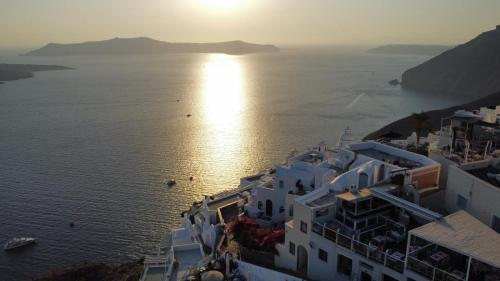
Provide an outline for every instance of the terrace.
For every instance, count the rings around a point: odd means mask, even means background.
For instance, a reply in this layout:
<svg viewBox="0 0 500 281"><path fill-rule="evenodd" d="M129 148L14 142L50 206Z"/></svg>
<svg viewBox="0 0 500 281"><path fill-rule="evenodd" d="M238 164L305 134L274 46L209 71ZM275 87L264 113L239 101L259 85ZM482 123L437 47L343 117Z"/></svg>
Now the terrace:
<svg viewBox="0 0 500 281"><path fill-rule="evenodd" d="M378 216L373 219L371 224L360 230L357 236L349 228L345 228L342 224L335 220L331 220L322 222L318 221L313 222L312 228L312 232L317 234L332 242L357 254L401 273L403 272L406 249L406 227L403 225L386 216Z"/></svg>
<svg viewBox="0 0 500 281"><path fill-rule="evenodd" d="M467 269L468 257L446 248L423 240L419 242L414 241L410 243L412 252L408 258L408 269L413 271L431 280L441 280L460 281L465 280L465 276Z"/></svg>
<svg viewBox="0 0 500 281"><path fill-rule="evenodd" d="M317 165L323 162L324 157L322 154L314 152L310 152L310 153L305 154L298 158L298 160L304 162L309 163L313 165Z"/></svg>
<svg viewBox="0 0 500 281"><path fill-rule="evenodd" d="M499 124L486 122L481 120L480 116L465 112L457 113L455 115L447 118L443 118L441 124L441 136L448 139L448 144L444 150L448 153L444 156L459 163L483 160L487 158L491 152L495 150L496 143L500 140L498 135L495 134L499 127Z"/></svg>
<svg viewBox="0 0 500 281"><path fill-rule="evenodd" d="M366 149L363 149L356 151L357 153L380 161L389 163L399 167L411 169L422 167L422 165L415 161L399 156L387 153L388 152L381 151L374 148L370 148Z"/></svg>
<svg viewBox="0 0 500 281"><path fill-rule="evenodd" d="M465 171L474 176L484 181L489 183L494 186L500 188L500 170L499 168L494 166L488 165L489 166L475 168L471 169L464 169Z"/></svg>
<svg viewBox="0 0 500 281"><path fill-rule="evenodd" d="M438 281L445 280L453 281L476 280L500 280L500 236L491 229L464 211L459 211L440 220L424 225L409 232L410 238L410 243L407 269L412 271L429 279ZM471 279L471 275L483 277L476 279ZM472 271L472 265L477 265Z"/></svg>

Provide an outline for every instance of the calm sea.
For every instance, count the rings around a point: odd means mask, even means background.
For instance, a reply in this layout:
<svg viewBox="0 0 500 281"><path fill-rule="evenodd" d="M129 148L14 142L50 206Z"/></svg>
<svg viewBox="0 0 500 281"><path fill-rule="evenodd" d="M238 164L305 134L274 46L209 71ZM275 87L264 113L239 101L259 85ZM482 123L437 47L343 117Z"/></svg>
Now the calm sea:
<svg viewBox="0 0 500 281"><path fill-rule="evenodd" d="M10 253L0 252L0 280L23 280L38 276L52 269L88 261L121 262L153 252L157 244L172 227L176 227L180 213L204 195L236 187L240 177L260 171L284 160L292 149L302 150L323 141L334 144L345 126L351 126L355 135L361 137L389 122L412 112L457 104L459 100L439 99L406 91L388 85L386 81L400 76L403 71L427 59L420 56L397 56L368 54L356 49L328 48L290 48L279 53L236 56L212 54L71 57L57 58L38 58L3 55L0 61L14 63L58 64L77 68L73 70L36 73L35 78L10 82L0 85L0 243L14 236L35 236L39 242L35 246ZM171 189L165 187L165 179L175 178L179 185ZM70 222L76 223L74 228L69 227Z"/></svg>

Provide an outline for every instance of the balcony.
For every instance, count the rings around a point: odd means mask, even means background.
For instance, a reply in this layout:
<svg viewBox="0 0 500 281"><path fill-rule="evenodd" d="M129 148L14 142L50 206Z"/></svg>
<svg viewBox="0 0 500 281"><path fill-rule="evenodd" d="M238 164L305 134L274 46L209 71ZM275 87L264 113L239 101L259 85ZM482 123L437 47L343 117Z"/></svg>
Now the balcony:
<svg viewBox="0 0 500 281"><path fill-rule="evenodd" d="M424 246L413 245L409 248L413 250L408 258L407 269L419 274L433 281L464 281L466 278L467 266L469 258L465 256L440 246L432 244L428 244Z"/></svg>
<svg viewBox="0 0 500 281"><path fill-rule="evenodd" d="M405 255L400 251L392 249L385 249L373 244L370 242L366 243L362 241L354 239L354 238L339 232L341 229L337 228L333 229L328 227L326 223L313 222L312 229L313 233L317 234L338 245L349 250L358 255L384 265L398 272L402 273L404 269L404 261Z"/></svg>

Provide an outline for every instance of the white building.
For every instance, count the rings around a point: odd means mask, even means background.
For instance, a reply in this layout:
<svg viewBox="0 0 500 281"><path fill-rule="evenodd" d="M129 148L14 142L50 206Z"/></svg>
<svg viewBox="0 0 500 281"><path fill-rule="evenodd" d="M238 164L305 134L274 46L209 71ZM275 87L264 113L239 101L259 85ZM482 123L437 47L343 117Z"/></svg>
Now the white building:
<svg viewBox="0 0 500 281"><path fill-rule="evenodd" d="M276 271L272 280L308 280L335 281L350 280L373 281L402 280L406 281L443 280L457 281L480 280L500 280L500 268L497 256L500 251L499 235L465 212L459 212L446 217L420 205L430 194L439 189L440 164L424 156L376 142L353 143L341 140L340 145L332 149L322 145L292 157L285 163L270 171L243 178L238 189L208 197L194 204L188 212L184 213L180 228L172 231L172 247L169 253L176 249L188 249L192 251L200 245L211 249L211 256L217 257L219 247L225 236L225 225L235 216L244 214L255 219L260 226L284 227L285 232L284 242L276 244L273 266L294 273L294 277ZM252 280L270 280L271 272L242 261L242 269L247 268L246 276ZM480 246L482 237L489 237L484 246Z"/></svg>
<svg viewBox="0 0 500 281"><path fill-rule="evenodd" d="M446 210L451 213L460 210L465 210L485 224L492 227L495 230L500 233L500 176L499 159L493 159L469 163L461 165L453 165L448 168L448 177L445 200Z"/></svg>

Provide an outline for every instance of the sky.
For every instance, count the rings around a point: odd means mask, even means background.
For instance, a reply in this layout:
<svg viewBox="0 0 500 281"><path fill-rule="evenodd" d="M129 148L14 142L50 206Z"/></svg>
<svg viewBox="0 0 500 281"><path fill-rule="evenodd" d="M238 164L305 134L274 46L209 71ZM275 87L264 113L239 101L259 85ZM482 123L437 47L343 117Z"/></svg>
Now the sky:
<svg viewBox="0 0 500 281"><path fill-rule="evenodd" d="M145 36L164 41L179 42L209 42L235 40L282 45L377 45L393 43L453 45L465 42L482 32L493 29L500 23L500 0L495 0L0 0L0 48L39 47L48 43L70 43L108 39L116 37L134 37Z"/></svg>

